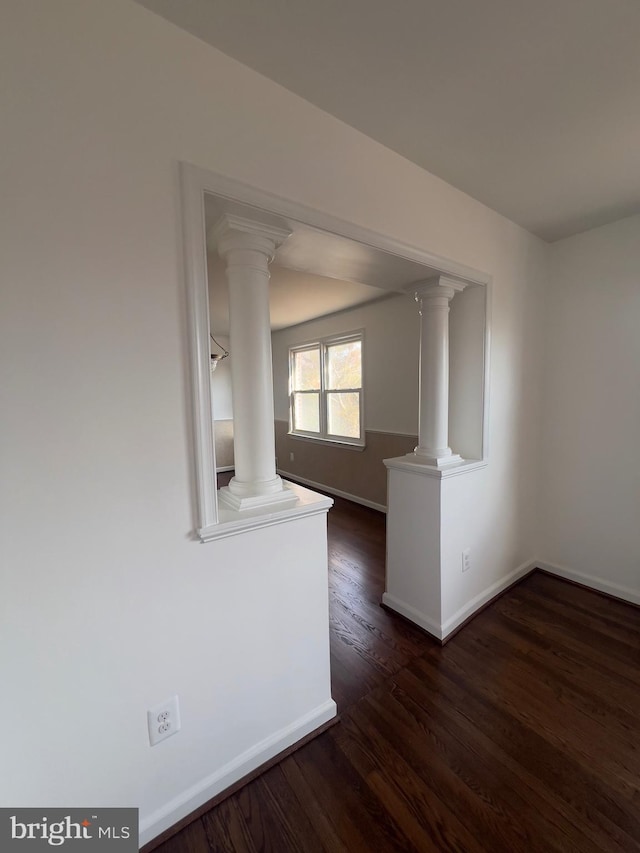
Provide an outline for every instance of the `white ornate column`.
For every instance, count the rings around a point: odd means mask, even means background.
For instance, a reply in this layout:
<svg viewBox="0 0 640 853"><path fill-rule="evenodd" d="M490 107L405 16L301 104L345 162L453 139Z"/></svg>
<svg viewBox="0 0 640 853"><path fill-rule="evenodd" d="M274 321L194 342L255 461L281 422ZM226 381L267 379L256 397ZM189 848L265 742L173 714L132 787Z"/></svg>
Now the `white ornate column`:
<svg viewBox="0 0 640 853"><path fill-rule="evenodd" d="M454 295L473 283L452 275L439 274L406 289L418 302L421 318L420 358L419 443L414 452L403 456L384 460L388 476L387 549L385 587L382 602L385 607L400 614L440 640L445 639L477 605L476 590L472 576L460 574L470 566L464 557L476 547L481 551L482 543L474 539L473 525L465 523L482 495L482 483L469 481L465 476L485 465L485 461L460 458L449 446L449 308Z"/></svg>
<svg viewBox="0 0 640 853"><path fill-rule="evenodd" d="M227 486L219 491L219 503L240 511L266 506L296 503L297 498L276 473L271 337L269 306L269 265L277 248L291 233L286 229L226 213L210 231L210 241L216 243L219 254L225 259L229 291L230 342L234 424L235 475Z"/></svg>
<svg viewBox="0 0 640 853"><path fill-rule="evenodd" d="M419 444L411 455L417 461L438 467L444 467L461 462L461 456L453 454L448 442L449 383L449 304L455 293L464 289L466 283L441 275L412 286L421 314L419 405Z"/></svg>

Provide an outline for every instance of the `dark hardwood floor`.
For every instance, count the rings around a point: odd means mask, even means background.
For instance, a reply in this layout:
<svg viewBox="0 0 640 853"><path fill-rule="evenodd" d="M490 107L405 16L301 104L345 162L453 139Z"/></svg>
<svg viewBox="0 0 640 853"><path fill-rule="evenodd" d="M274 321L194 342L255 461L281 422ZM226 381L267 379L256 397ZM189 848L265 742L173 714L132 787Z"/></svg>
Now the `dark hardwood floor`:
<svg viewBox="0 0 640 853"><path fill-rule="evenodd" d="M377 512L338 499L329 517L331 632L333 691L342 720L157 848L160 853L363 851L525 851L580 851L640 851L640 610L538 572L530 576L481 613L444 647L380 608L385 554L384 517Z"/></svg>

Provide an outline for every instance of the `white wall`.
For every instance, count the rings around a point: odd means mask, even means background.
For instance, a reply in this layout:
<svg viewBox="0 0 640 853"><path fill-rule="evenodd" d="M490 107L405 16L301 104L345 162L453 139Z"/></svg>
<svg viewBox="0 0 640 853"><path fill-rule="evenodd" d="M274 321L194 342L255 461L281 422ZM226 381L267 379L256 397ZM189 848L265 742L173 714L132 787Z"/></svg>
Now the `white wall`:
<svg viewBox="0 0 640 853"><path fill-rule="evenodd" d="M365 429L412 435L417 435L418 420L419 316L415 302L406 295L393 295L384 299L273 333L272 344L274 379L274 406L276 419L289 421L288 383L289 348L300 343L316 340L322 337L364 329L364 352L363 371L365 394Z"/></svg>
<svg viewBox="0 0 640 853"><path fill-rule="evenodd" d="M73 803L138 804L147 823L171 802L316 705L327 679L320 663L300 690L296 644L324 615L295 608L317 600L321 571L318 565L308 586L294 572L300 541L320 534L302 523L288 544L273 529L202 546L194 541L193 479L177 161L193 162L480 269L494 275L490 464L461 519L472 523L484 550L462 598L507 573L532 553L535 490L539 351L537 288L546 275L544 244L481 204L128 0L34 0L0 6L0 110L3 129L0 240L3 447L2 502L1 683L6 697L1 742L0 802L24 805ZM145 708L177 692L182 700L183 732L152 750L147 745ZM410 413L397 420L389 406L375 410L381 429L414 429Z"/></svg>
<svg viewBox="0 0 640 853"><path fill-rule="evenodd" d="M541 351L546 351L545 394L543 401L544 432L541 558L570 576L640 603L640 398L638 376L640 361L640 215L555 243L552 248L552 277L547 299L546 337L541 339Z"/></svg>

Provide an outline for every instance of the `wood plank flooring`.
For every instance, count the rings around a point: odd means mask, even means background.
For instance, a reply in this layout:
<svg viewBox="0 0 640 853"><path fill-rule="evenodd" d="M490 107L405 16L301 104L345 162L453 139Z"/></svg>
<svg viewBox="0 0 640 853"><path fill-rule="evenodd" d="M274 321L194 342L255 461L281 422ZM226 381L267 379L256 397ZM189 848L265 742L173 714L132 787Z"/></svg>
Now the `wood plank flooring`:
<svg viewBox="0 0 640 853"><path fill-rule="evenodd" d="M378 606L383 588L385 545L384 516L337 498L329 517L331 635L333 694L340 708L341 722L290 756L157 848L158 853L207 853L355 851L492 851L555 851L589 853L640 851L640 610L540 573L533 574L480 614L444 647Z"/></svg>

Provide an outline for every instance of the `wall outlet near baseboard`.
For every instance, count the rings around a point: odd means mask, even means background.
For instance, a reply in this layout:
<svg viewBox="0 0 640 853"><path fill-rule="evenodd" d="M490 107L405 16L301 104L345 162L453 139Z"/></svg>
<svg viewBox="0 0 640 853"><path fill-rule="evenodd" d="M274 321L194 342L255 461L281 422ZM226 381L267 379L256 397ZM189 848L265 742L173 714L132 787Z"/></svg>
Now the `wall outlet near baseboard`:
<svg viewBox="0 0 640 853"><path fill-rule="evenodd" d="M289 457L289 461L293 462L294 460L294 452L290 452Z"/></svg>
<svg viewBox="0 0 640 853"><path fill-rule="evenodd" d="M147 711L147 719L150 745L154 746L161 741L178 732L181 728L178 697L177 695L168 699L164 702Z"/></svg>
<svg viewBox="0 0 640 853"><path fill-rule="evenodd" d="M462 550L462 572L468 571L471 567L471 554L470 549Z"/></svg>

